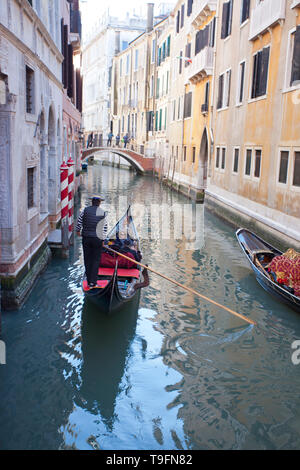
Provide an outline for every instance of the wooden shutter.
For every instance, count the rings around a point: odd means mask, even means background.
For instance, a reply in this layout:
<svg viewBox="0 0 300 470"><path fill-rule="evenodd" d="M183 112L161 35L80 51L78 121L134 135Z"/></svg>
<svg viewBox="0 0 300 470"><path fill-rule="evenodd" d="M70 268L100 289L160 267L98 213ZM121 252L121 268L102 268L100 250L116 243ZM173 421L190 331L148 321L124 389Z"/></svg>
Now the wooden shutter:
<svg viewBox="0 0 300 470"><path fill-rule="evenodd" d="M253 70L252 83L252 87L251 98L255 98L256 96L257 77L258 71L258 55L257 53L254 57Z"/></svg>
<svg viewBox="0 0 300 470"><path fill-rule="evenodd" d="M210 25L209 41L209 45L210 47L214 47L215 41L215 33L216 23L216 19L214 16L214 18L210 24L209 27Z"/></svg>
<svg viewBox="0 0 300 470"><path fill-rule="evenodd" d="M227 26L227 36L231 34L232 26L233 7L233 0L230 0L229 3L228 17Z"/></svg>
<svg viewBox="0 0 300 470"><path fill-rule="evenodd" d="M229 2L227 2L223 4L222 21L221 35L221 39L223 39L227 37L228 25L229 10L230 6Z"/></svg>
<svg viewBox="0 0 300 470"><path fill-rule="evenodd" d="M67 93L70 98L72 98L74 93L72 92L74 91L73 88L74 70L73 63L73 48L72 44L69 44L68 47L68 86Z"/></svg>
<svg viewBox="0 0 300 470"><path fill-rule="evenodd" d="M294 40L294 47L292 63L292 69L291 80L290 85L292 86L294 82L299 81L300 79L300 26L298 26L295 33Z"/></svg>

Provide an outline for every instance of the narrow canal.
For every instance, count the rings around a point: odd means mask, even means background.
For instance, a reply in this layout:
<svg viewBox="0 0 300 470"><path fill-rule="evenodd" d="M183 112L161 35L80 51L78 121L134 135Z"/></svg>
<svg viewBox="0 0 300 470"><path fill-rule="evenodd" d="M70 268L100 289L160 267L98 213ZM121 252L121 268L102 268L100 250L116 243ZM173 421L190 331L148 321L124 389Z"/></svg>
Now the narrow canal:
<svg viewBox="0 0 300 470"><path fill-rule="evenodd" d="M155 269L256 321L258 326L254 327L203 301L152 274L150 287L142 291L138 309L134 306L111 317L101 314L85 302L80 290L80 282L83 271L81 240L76 238L69 260L54 259L39 280L23 308L3 315L3 336L7 350L7 365L0 367L0 449L295 449L300 447L300 366L293 365L291 344L300 337L300 317L290 309L277 302L258 285L239 247L233 230L204 209L202 216L203 237L201 248L187 250L185 240L142 239L144 260ZM105 208L115 207L121 197L148 207L152 204L188 204L187 199L168 190L152 179L139 177L134 173L95 164L84 177L80 203L83 207L89 194L101 192L106 196Z"/></svg>

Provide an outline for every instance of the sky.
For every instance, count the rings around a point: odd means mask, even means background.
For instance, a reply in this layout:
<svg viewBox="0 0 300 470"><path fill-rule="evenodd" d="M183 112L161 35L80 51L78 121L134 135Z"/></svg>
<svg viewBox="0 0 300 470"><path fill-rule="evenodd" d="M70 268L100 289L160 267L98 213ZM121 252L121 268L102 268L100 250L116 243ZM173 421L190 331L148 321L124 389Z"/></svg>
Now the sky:
<svg viewBox="0 0 300 470"><path fill-rule="evenodd" d="M135 10L135 14L140 16L144 8L144 17L145 15L147 2L151 1L151 3L154 3L156 7L162 3L169 3L176 4L175 0L106 0L80 0L81 7L82 13L82 22L84 28L92 27L101 14L109 8L110 14L112 16L117 16L120 18L125 17L127 12L133 13Z"/></svg>

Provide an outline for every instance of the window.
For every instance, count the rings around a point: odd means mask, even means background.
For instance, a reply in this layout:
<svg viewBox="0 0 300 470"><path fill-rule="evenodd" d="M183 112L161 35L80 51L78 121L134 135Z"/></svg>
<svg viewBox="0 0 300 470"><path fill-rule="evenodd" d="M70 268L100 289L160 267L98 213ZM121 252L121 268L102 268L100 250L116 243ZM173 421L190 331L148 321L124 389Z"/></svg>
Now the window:
<svg viewBox="0 0 300 470"><path fill-rule="evenodd" d="M294 44L293 48L292 69L291 71L290 86L294 86L300 84L300 26L298 26L295 33L292 36Z"/></svg>
<svg viewBox="0 0 300 470"><path fill-rule="evenodd" d="M221 39L225 39L227 37L231 34L232 19L233 7L233 0L229 0L229 1L223 4L222 21L221 35Z"/></svg>
<svg viewBox="0 0 300 470"><path fill-rule="evenodd" d="M207 81L205 87L204 103L202 104L201 108L201 112L203 113L207 113L209 108L209 97L210 83L211 82Z"/></svg>
<svg viewBox="0 0 300 470"><path fill-rule="evenodd" d="M150 87L150 97L153 97L154 91L154 75L151 76Z"/></svg>
<svg viewBox="0 0 300 470"><path fill-rule="evenodd" d="M35 174L35 169L36 168L28 168L27 171L27 203L28 209L30 209L35 206L34 195Z"/></svg>
<svg viewBox="0 0 300 470"><path fill-rule="evenodd" d="M164 126L164 130L166 130L167 126L167 107L165 107L165 119Z"/></svg>
<svg viewBox="0 0 300 470"><path fill-rule="evenodd" d="M221 169L225 169L226 152L226 148L222 148L222 156L221 165Z"/></svg>
<svg viewBox="0 0 300 470"><path fill-rule="evenodd" d="M195 163L196 151L196 147L192 147L192 163Z"/></svg>
<svg viewBox="0 0 300 470"><path fill-rule="evenodd" d="M183 73L182 72L182 67L183 55L182 51L180 51L179 66L179 74Z"/></svg>
<svg viewBox="0 0 300 470"><path fill-rule="evenodd" d="M293 185L299 187L300 187L300 151L296 151L295 153L294 164Z"/></svg>
<svg viewBox="0 0 300 470"><path fill-rule="evenodd" d="M253 99L265 95L267 90L267 83L268 75L269 59L270 47L268 46L263 49L254 55L253 73L252 82L252 89L251 98Z"/></svg>
<svg viewBox="0 0 300 470"><path fill-rule="evenodd" d="M159 114L159 131L163 130L162 129L162 109L160 109Z"/></svg>
<svg viewBox="0 0 300 470"><path fill-rule="evenodd" d="M138 64L139 52L137 49L135 52L135 70L139 69L138 68Z"/></svg>
<svg viewBox="0 0 300 470"><path fill-rule="evenodd" d="M130 58L129 53L126 57L126 73L128 76L130 63Z"/></svg>
<svg viewBox="0 0 300 470"><path fill-rule="evenodd" d="M211 26L209 25L208 24L205 28L198 31L195 37L195 55L196 55L202 50L209 45L210 37L210 30Z"/></svg>
<svg viewBox="0 0 300 470"><path fill-rule="evenodd" d="M261 150L257 150L259 149L255 150L255 164L254 173L254 177L258 178L260 177L261 165Z"/></svg>
<svg viewBox="0 0 300 470"><path fill-rule="evenodd" d="M180 25L180 10L178 10L176 20L176 32L179 33Z"/></svg>
<svg viewBox="0 0 300 470"><path fill-rule="evenodd" d="M34 104L35 106L34 99L34 72L30 67L26 66L26 112L32 114L34 114Z"/></svg>
<svg viewBox="0 0 300 470"><path fill-rule="evenodd" d="M216 149L216 168L219 168L220 158L220 149L218 146Z"/></svg>
<svg viewBox="0 0 300 470"><path fill-rule="evenodd" d="M185 95L184 104L184 118L186 118L191 117L192 99L192 92L190 92Z"/></svg>
<svg viewBox="0 0 300 470"><path fill-rule="evenodd" d="M192 12L193 4L193 0L188 0L187 7L187 16L190 16Z"/></svg>
<svg viewBox="0 0 300 470"><path fill-rule="evenodd" d="M184 11L185 7L183 3L181 6L181 24L180 22L181 29L184 25Z"/></svg>
<svg viewBox="0 0 300 470"><path fill-rule="evenodd" d="M243 102L244 92L245 71L245 70L245 61L239 64L239 85L238 92L237 103L239 104Z"/></svg>
<svg viewBox="0 0 300 470"><path fill-rule="evenodd" d="M153 111L147 111L146 120L147 118L147 131L153 131L153 115L154 115Z"/></svg>
<svg viewBox="0 0 300 470"><path fill-rule="evenodd" d="M251 165L252 155L252 151L251 149L247 149L246 152L246 162L245 171L245 175L250 176L251 172Z"/></svg>
<svg viewBox="0 0 300 470"><path fill-rule="evenodd" d="M122 75L122 58L120 61L120 78Z"/></svg>
<svg viewBox="0 0 300 470"><path fill-rule="evenodd" d="M234 173L238 173L239 163L239 148L235 148L234 151L234 160L233 171Z"/></svg>
<svg viewBox="0 0 300 470"><path fill-rule="evenodd" d="M166 42L164 42L162 46L162 61L164 61L166 57Z"/></svg>
<svg viewBox="0 0 300 470"><path fill-rule="evenodd" d="M169 35L167 39L167 53L166 51L167 57L170 57L170 53L171 41L171 36Z"/></svg>
<svg viewBox="0 0 300 470"><path fill-rule="evenodd" d="M185 51L185 57L190 58L191 58L191 43L187 43L189 44L186 44ZM190 64L191 63L186 60L185 63L185 67L188 67Z"/></svg>
<svg viewBox="0 0 300 470"><path fill-rule="evenodd" d="M241 9L241 19L240 21L242 25L249 17L250 9L250 0L242 0Z"/></svg>
<svg viewBox="0 0 300 470"><path fill-rule="evenodd" d="M278 181L281 183L286 184L287 182L288 166L289 156L289 152L287 151L281 151L280 154L280 161L279 174Z"/></svg>
<svg viewBox="0 0 300 470"><path fill-rule="evenodd" d="M152 51L151 62L154 63L155 61L156 44L156 40L154 38L152 41Z"/></svg>
<svg viewBox="0 0 300 470"><path fill-rule="evenodd" d="M179 121L180 117L181 103L181 99L179 96L178 101L178 105L177 118Z"/></svg>
<svg viewBox="0 0 300 470"><path fill-rule="evenodd" d="M230 98L231 76L231 70L229 70L219 76L219 87L218 94L217 109L228 107L230 102Z"/></svg>
<svg viewBox="0 0 300 470"><path fill-rule="evenodd" d="M160 48L158 48L157 64L159 67L160 65L162 60L161 55L162 57L162 49Z"/></svg>
<svg viewBox="0 0 300 470"><path fill-rule="evenodd" d="M184 147L183 160L186 161L187 152L187 148L185 145Z"/></svg>
<svg viewBox="0 0 300 470"><path fill-rule="evenodd" d="M221 109L223 106L223 102L224 84L224 74L222 74L219 76L218 87L218 94L217 109Z"/></svg>
<svg viewBox="0 0 300 470"><path fill-rule="evenodd" d="M155 116L155 131L158 131L158 111L156 111Z"/></svg>

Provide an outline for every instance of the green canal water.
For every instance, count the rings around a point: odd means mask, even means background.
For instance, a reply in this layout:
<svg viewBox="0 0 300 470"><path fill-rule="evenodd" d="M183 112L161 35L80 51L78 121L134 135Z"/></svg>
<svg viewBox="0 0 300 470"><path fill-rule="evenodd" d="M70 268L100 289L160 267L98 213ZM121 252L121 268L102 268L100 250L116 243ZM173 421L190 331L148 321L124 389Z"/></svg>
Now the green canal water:
<svg viewBox="0 0 300 470"><path fill-rule="evenodd" d="M80 282L83 271L81 242L77 238L68 260L54 259L39 280L21 311L3 313L3 336L7 350L7 365L0 365L0 449L152 449L300 449L300 366L293 365L291 344L300 337L300 317L266 293L257 283L237 243L233 229L216 218L204 208L201 217L202 243L200 249L186 249L186 240L142 239L144 260L155 269L256 321L258 326L254 327L150 273L150 286L141 292L140 302L109 318L84 301L80 288ZM95 164L82 179L81 206L85 204L89 194L100 192L105 194L107 209L116 207L121 197L143 205L190 204L185 198L168 190L152 179L139 177L132 173Z"/></svg>

